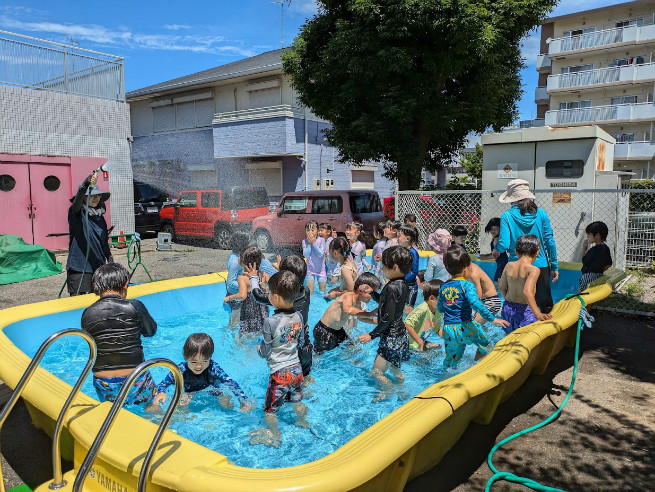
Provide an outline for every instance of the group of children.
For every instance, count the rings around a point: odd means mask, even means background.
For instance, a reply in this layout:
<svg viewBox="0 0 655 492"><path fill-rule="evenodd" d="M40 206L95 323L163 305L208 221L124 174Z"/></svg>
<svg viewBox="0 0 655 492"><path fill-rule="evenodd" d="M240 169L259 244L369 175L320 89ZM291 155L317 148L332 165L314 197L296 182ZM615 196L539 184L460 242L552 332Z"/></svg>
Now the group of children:
<svg viewBox="0 0 655 492"><path fill-rule="evenodd" d="M493 280L471 259L464 246L468 230L460 225L451 232L439 229L429 241L437 253L429 259L427 270L419 272L418 233L410 214L403 225L395 221L380 222L372 229L376 240L370 265L365 262L366 249L361 237L363 226L357 222L348 224L345 238L337 236L328 224L307 223L302 247L304 258L294 255L278 258L277 272L270 275L265 270L265 258L256 246L241 245L237 265L228 276L228 293L232 282L238 290L224 298L227 304L240 304L239 334L255 333L259 336L257 351L268 363L269 375L264 407L268 427L251 432L251 442L277 446L281 438L275 415L285 401L291 402L299 425L307 426L307 409L302 402L304 381L311 372L313 355L332 350L350 338L349 333L359 321L376 325L372 330L357 337L362 344L380 338L371 374L383 387L391 383L387 373L397 382L405 380L400 365L410 359L410 349L421 351L440 348L439 344L425 340L434 331L443 340L444 368L455 368L461 360L467 345L477 346L476 359L484 356L491 349L491 340L480 323L487 321L502 327L507 333L535 321L552 319L550 314L539 311L534 295L539 269L532 265L540 250L539 239L533 235L520 236L516 244L517 261L508 262L506 258L496 258L497 268ZM231 400L220 392L221 386L226 385L240 402L242 411L249 411L254 407L238 385L211 358L215 347L208 334L192 334L183 347L184 362L180 364L186 394L213 386L222 405L229 406ZM587 227L581 286L599 277L612 264L609 249L604 243L607 236L607 225L596 221ZM309 335L308 315L312 292L317 284L330 304L313 329L313 345ZM149 381L145 402L159 404L166 400L166 388L175 381L169 376L155 388ZM492 250L500 229L499 219L491 219L485 230L492 235ZM423 293L424 303L413 309L419 288ZM372 298L379 304L377 310L367 311L366 306ZM501 305L496 284L504 300ZM274 308L273 314L269 316L268 305ZM119 290L123 299L127 291ZM596 245L588 251L591 241Z"/></svg>

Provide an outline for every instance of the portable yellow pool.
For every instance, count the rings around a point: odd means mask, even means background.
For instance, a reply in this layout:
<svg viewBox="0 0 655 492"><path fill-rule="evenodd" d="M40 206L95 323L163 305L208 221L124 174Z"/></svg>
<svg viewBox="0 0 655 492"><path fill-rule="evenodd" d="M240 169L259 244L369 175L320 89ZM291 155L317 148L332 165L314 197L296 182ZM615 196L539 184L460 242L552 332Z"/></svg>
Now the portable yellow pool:
<svg viewBox="0 0 655 492"><path fill-rule="evenodd" d="M471 421L488 424L499 404L519 388L531 373L542 373L550 361L574 336L581 302L575 298L557 303L552 312L553 321L536 323L519 329L498 342L490 354L468 370L429 387L414 398L327 456L309 463L292 467L271 469L254 469L234 465L224 456L179 436L171 430L165 433L154 459L148 491L195 491L376 490L401 490L406 482L433 467L456 442ZM156 430L155 424L122 409L102 448L84 485L85 490L120 491L135 490L143 458ZM46 338L42 335L65 327L43 327L34 319L46 315L57 315L89 306L97 298L89 295L9 308L1 311L0 326L0 378L14 388L30 360L9 337L25 336L26 323L32 323L37 346ZM68 490L111 406L81 393L70 410L62 442L62 456L74 462L74 469L66 474ZM71 387L43 369L38 369L23 395L35 425L51 434L57 417ZM179 302L179 309L188 309L188 301L179 289L190 289L197 296L200 289L223 281L224 274L209 274L130 287L130 297L161 296L160 302ZM603 284L589 288L585 298L587 305L599 301L611 293L611 285ZM578 265L564 265L574 270ZM45 483L39 490L48 490Z"/></svg>

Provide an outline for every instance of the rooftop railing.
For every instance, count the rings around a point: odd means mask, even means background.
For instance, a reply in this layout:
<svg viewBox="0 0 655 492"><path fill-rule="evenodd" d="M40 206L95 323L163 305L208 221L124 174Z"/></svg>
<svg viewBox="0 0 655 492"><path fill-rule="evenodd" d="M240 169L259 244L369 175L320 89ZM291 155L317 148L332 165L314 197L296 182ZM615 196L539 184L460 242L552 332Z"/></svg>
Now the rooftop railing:
<svg viewBox="0 0 655 492"><path fill-rule="evenodd" d="M123 58L107 54L0 30L0 84L36 90L42 90L87 96L125 102Z"/></svg>
<svg viewBox="0 0 655 492"><path fill-rule="evenodd" d="M551 55L575 51L595 48L609 45L623 43L636 43L655 39L655 24L646 24L615 28L590 32L574 36L570 36L552 39L549 44L548 54Z"/></svg>

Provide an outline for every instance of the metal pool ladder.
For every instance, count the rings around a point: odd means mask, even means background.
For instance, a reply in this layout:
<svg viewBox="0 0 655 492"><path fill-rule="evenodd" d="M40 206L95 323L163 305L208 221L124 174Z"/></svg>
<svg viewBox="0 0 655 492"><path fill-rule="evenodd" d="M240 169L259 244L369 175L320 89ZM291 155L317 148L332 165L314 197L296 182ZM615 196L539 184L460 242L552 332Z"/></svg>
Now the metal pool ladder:
<svg viewBox="0 0 655 492"><path fill-rule="evenodd" d="M25 387L33 375L46 351L54 341L69 335L78 336L84 339L89 346L89 357L84 369L64 404L57 420L52 439L53 481L48 487L52 489L58 489L67 484L63 478L61 468L61 459L59 443L64 421L69 408L76 397L84 381L95 362L97 351L94 339L87 333L79 329L65 329L54 333L45 340L39 348L15 388L9 400L5 405L0 413L0 429L4 424L9 414L20 397ZM0 492L5 492L2 469L0 463Z"/></svg>
<svg viewBox="0 0 655 492"><path fill-rule="evenodd" d="M73 491L78 492L82 490L82 486L88 474L101 446L112 426L118 413L122 407L130 389L136 380L145 370L157 365L167 367L174 376L175 384L175 392L164 415L145 457L139 476L137 490L141 492L146 491L146 483L149 473L152 459L157 448L180 399L183 388L183 377L177 365L169 359L161 358L154 358L138 365L126 379L104 422L79 469L73 485Z"/></svg>

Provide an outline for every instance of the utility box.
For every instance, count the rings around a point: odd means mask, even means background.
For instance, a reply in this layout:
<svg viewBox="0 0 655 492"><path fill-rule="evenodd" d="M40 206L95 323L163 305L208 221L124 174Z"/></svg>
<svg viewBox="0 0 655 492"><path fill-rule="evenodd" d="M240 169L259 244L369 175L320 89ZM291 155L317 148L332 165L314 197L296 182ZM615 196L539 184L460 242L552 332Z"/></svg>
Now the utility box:
<svg viewBox="0 0 655 492"><path fill-rule="evenodd" d="M604 221L609 227L608 245L613 249L616 267L622 268L625 261L625 252L615 250L612 246L621 244L617 236L627 229L628 199L615 192L607 191L629 187L630 173L613 171L614 149L615 138L596 126L561 128L539 127L513 132L485 134L481 139L484 151L483 158L482 189L504 191L509 181L515 179L525 179L535 191L537 205L548 213L558 248L558 261L581 262L581 243L586 238L585 229L587 224L596 220ZM493 217L500 217L499 210L504 211L508 207L498 203L498 192L483 195L481 226Z"/></svg>
<svg viewBox="0 0 655 492"><path fill-rule="evenodd" d="M172 251L172 235L169 233L158 232L157 239L156 249L159 251Z"/></svg>

